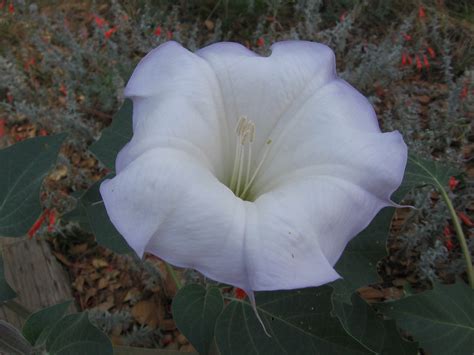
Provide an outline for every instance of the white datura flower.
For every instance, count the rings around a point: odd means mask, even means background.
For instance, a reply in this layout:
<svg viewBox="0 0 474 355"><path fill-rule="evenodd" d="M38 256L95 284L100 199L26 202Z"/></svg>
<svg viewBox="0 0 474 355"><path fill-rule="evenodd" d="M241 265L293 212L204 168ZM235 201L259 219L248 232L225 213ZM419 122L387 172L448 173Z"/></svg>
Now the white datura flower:
<svg viewBox="0 0 474 355"><path fill-rule="evenodd" d="M147 251L178 267L196 269L211 279L236 286L249 291L292 289L326 284L340 277L333 267L349 241L368 225L381 208L395 205L389 198L401 183L407 159L407 149L399 132L381 133L374 110L365 97L336 75L334 53L325 45L303 41L286 41L273 44L269 57L263 57L236 43L217 43L192 53L175 42L168 42L153 50L140 61L126 87L125 96L133 99L133 139L118 153L115 178L102 182L100 189L110 220L140 257Z"/></svg>

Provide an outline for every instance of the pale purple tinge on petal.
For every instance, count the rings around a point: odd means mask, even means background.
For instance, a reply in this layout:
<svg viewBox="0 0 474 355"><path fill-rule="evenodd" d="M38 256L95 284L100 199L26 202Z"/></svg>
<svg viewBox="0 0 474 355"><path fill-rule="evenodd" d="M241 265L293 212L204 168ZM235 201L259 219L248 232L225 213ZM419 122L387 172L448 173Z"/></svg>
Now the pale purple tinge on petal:
<svg viewBox="0 0 474 355"><path fill-rule="evenodd" d="M251 291L301 288L329 283L339 277L333 268L347 243L368 225L380 209L390 204L390 196L401 183L407 158L406 146L398 132L381 133L373 109L365 98L348 84L336 77L334 55L328 47L316 43L291 41L274 44L270 57L260 57L239 44L223 43L212 45L192 54L175 43L165 44L148 54L136 69L125 91L134 100L134 137L117 158L117 176L101 184L101 193L111 220L139 256L146 250L177 266L195 268L210 278ZM252 189L253 201L241 201L224 183L234 160L235 124L240 116L245 116L256 124L256 161L261 157L261 148L268 139L273 139L268 155Z"/></svg>
<svg viewBox="0 0 474 355"><path fill-rule="evenodd" d="M243 287L248 287L243 259L244 249L245 211L244 202L238 198L197 160L185 153L174 149L159 148L150 150L132 162L118 176L101 184L101 191L107 210L112 222L140 257L146 251L158 256L177 266L197 269L211 278Z"/></svg>
<svg viewBox="0 0 474 355"><path fill-rule="evenodd" d="M240 116L245 116L256 124L255 153L262 148L276 126L299 110L299 107L319 89L336 78L334 53L326 46L322 44L303 41L287 41L276 43L271 47L272 53L267 57L258 56L241 45L226 42L214 44L200 50L196 53L208 62L216 74L223 97L226 116L230 127L235 127Z"/></svg>
<svg viewBox="0 0 474 355"><path fill-rule="evenodd" d="M230 138L226 137L228 130L223 119L223 104L215 74L204 60L185 49L176 42L168 42L151 51L138 65L125 88L125 95L133 100L133 139L120 153L117 159L117 172L119 172L132 161L150 149L161 147L174 148L185 151L199 159L218 176L223 179L224 170L223 163L228 155L226 142Z"/></svg>

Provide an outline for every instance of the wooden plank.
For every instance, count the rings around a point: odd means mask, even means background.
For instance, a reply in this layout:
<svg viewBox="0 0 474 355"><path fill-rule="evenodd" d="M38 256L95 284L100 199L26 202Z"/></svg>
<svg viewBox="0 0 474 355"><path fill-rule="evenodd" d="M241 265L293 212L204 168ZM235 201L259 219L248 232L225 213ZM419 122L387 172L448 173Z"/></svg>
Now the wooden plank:
<svg viewBox="0 0 474 355"><path fill-rule="evenodd" d="M2 250L5 269L5 278L10 285L16 292L18 296L15 300L31 312L68 300L73 299L69 278L65 271L52 254L47 242L41 240L22 238L0 238L0 247ZM0 307L0 318L20 328L21 328L25 321L8 308L5 306ZM71 305L71 311L77 310L76 305Z"/></svg>

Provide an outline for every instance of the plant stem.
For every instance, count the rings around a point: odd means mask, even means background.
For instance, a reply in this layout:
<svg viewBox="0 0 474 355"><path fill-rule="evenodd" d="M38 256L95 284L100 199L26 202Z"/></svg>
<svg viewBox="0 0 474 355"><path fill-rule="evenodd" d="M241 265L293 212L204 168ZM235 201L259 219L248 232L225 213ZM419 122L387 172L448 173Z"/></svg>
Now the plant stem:
<svg viewBox="0 0 474 355"><path fill-rule="evenodd" d="M470 252L466 240L465 236L463 231L458 217L451 201L447 193L443 187L439 185L439 190L443 199L447 205L449 211L451 215L456 233L459 242L461 247L461 249L465 259L467 268L467 274L468 280L470 287L474 289L474 272Z"/></svg>
<svg viewBox="0 0 474 355"><path fill-rule="evenodd" d="M178 290L183 287L175 271L171 265L170 264L163 260L163 261L165 264L167 271L171 276Z"/></svg>
<svg viewBox="0 0 474 355"><path fill-rule="evenodd" d="M24 306L17 302L13 300L8 300L3 303L7 308L8 308L14 312L22 318L26 320L30 315L32 313L24 307Z"/></svg>

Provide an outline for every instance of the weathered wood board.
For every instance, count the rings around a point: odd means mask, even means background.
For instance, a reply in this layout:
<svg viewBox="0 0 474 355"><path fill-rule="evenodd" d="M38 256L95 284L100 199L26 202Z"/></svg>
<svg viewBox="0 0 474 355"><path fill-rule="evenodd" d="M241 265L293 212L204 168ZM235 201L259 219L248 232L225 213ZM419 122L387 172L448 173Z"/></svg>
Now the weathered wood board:
<svg viewBox="0 0 474 355"><path fill-rule="evenodd" d="M18 296L15 300L28 310L32 312L36 311L47 306L53 305L68 300L73 299L68 276L65 271L53 255L47 243L44 241L34 239L30 240L26 238L0 238L0 248L2 251L5 269L5 277L10 286L15 290ZM0 318L20 328L25 321L15 313L5 306L0 306Z"/></svg>

